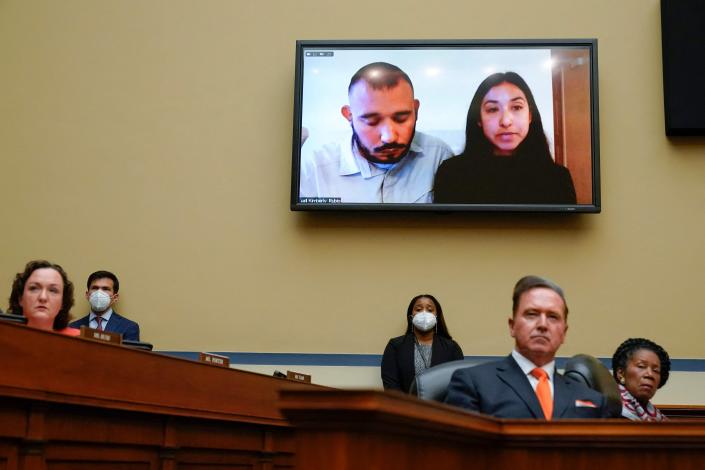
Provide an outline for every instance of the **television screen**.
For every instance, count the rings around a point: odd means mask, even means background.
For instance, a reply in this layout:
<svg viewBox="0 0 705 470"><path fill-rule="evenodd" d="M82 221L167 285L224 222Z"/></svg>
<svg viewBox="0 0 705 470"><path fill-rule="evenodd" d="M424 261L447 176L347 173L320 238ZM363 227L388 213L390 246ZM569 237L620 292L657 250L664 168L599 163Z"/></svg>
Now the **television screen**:
<svg viewBox="0 0 705 470"><path fill-rule="evenodd" d="M598 141L597 45L595 39L564 40L420 41L297 41L291 200L291 210L517 211L542 212L600 212Z"/></svg>

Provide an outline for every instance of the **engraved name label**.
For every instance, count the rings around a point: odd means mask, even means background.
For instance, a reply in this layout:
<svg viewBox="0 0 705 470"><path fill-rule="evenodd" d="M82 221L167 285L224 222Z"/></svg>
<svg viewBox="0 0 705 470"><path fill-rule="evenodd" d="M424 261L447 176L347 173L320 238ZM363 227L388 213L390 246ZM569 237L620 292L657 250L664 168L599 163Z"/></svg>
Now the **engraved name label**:
<svg viewBox="0 0 705 470"><path fill-rule="evenodd" d="M122 344L122 335L118 333L107 332L94 329L90 328L86 326L81 326L80 331L80 337L81 337L96 341L107 342L118 344Z"/></svg>
<svg viewBox="0 0 705 470"><path fill-rule="evenodd" d="M290 371L287 371L287 379L306 383L311 383L311 375Z"/></svg>
<svg viewBox="0 0 705 470"><path fill-rule="evenodd" d="M199 361L204 363L218 366L223 367L229 367L230 363L228 357L211 353L200 352L199 355Z"/></svg>

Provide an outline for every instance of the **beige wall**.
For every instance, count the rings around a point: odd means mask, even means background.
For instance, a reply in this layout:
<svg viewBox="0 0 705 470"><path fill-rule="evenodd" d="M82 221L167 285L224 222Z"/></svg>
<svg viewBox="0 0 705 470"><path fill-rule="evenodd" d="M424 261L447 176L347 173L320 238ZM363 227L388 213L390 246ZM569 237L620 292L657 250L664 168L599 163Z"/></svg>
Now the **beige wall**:
<svg viewBox="0 0 705 470"><path fill-rule="evenodd" d="M569 334L560 355L586 352L607 357L626 336L647 336L664 345L675 358L705 358L703 300L705 220L705 140L667 141L663 122L659 0L466 2L374 2L199 0L50 1L0 0L0 209L1 219L0 282L7 298L12 277L30 258L47 258L63 264L79 287L93 269L114 269L124 284L118 309L141 322L143 337L161 349L270 352L380 353L389 337L402 333L406 303L413 294L430 291L441 299L451 331L468 355L499 355L512 347L506 329L512 284L526 272L550 276L565 287L571 309ZM375 215L291 213L289 199L295 39L362 38L567 38L598 37L603 214L550 216L398 214ZM85 313L86 301L78 298L74 316Z"/></svg>

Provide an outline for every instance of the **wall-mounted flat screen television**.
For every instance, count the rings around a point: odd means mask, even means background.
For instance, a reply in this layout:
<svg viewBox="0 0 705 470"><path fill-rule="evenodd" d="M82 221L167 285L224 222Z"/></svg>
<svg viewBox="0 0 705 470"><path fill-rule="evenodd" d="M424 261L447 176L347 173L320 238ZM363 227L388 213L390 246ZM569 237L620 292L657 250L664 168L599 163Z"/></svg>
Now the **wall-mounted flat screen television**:
<svg viewBox="0 0 705 470"><path fill-rule="evenodd" d="M600 212L597 59L597 40L591 39L560 40L303 41L297 41L294 114L291 203L291 210L439 211Z"/></svg>

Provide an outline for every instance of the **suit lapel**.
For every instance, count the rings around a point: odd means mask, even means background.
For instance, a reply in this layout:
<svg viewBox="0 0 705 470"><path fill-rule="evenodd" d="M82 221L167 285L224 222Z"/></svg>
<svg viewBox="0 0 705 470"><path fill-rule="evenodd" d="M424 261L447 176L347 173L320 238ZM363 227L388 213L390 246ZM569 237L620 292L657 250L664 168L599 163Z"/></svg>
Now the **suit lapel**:
<svg viewBox="0 0 705 470"><path fill-rule="evenodd" d="M510 355L499 365L497 374L499 379L508 385L525 404L535 418L545 418L537 397L528 379L514 359Z"/></svg>
<svg viewBox="0 0 705 470"><path fill-rule="evenodd" d="M113 311L109 320L106 324L104 328L106 330L108 330L108 326L110 326L110 330L109 331L115 332L119 332L119 330L120 316L114 311Z"/></svg>
<svg viewBox="0 0 705 470"><path fill-rule="evenodd" d="M553 417L561 417L571 405L571 397L570 388L564 377L556 372L554 375L554 404Z"/></svg>

